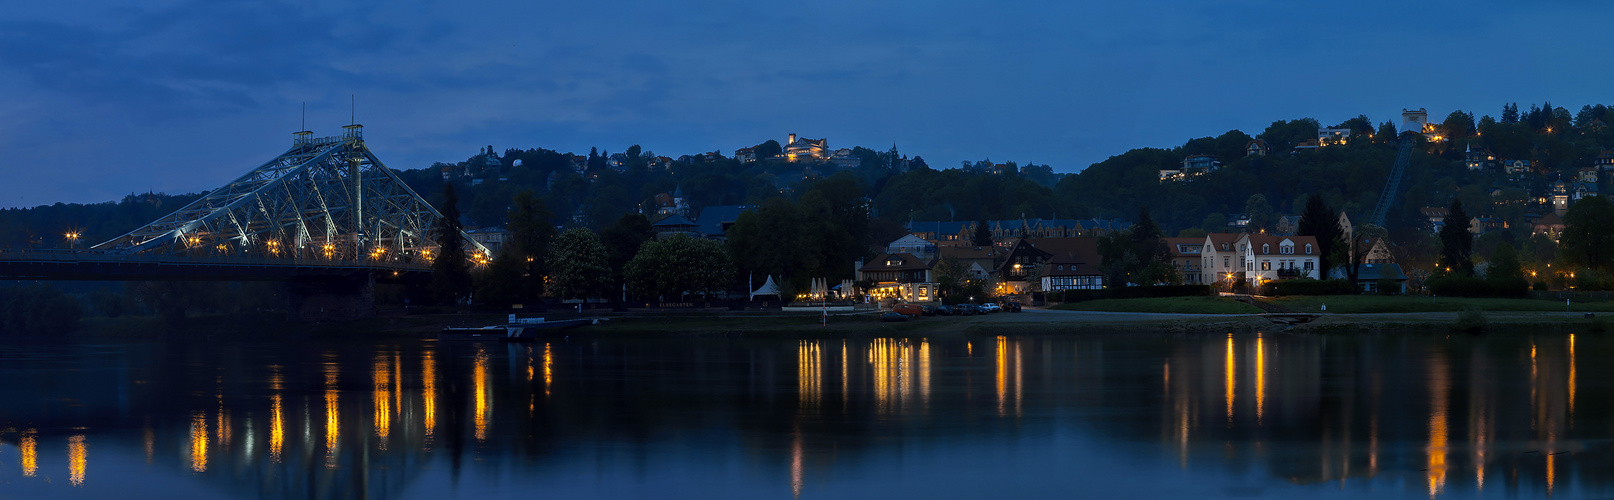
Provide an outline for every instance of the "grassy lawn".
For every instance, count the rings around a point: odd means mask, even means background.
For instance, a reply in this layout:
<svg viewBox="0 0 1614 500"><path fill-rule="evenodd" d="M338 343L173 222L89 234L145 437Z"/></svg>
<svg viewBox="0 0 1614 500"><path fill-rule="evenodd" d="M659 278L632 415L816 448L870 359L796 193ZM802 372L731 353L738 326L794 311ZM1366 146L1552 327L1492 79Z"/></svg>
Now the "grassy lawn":
<svg viewBox="0 0 1614 500"><path fill-rule="evenodd" d="M1051 309L1079 311L1130 312L1181 313L1196 314L1253 314L1263 312L1253 306L1222 297L1163 297L1165 298L1104 299L1056 305Z"/></svg>
<svg viewBox="0 0 1614 500"><path fill-rule="evenodd" d="M1430 297L1406 296L1342 295L1338 296L1290 296L1261 299L1274 304L1300 312L1319 312L1325 303L1329 313L1401 313L1424 312L1451 312L1472 309L1487 311L1614 312L1614 302L1575 302L1566 307L1561 301L1531 299Z"/></svg>

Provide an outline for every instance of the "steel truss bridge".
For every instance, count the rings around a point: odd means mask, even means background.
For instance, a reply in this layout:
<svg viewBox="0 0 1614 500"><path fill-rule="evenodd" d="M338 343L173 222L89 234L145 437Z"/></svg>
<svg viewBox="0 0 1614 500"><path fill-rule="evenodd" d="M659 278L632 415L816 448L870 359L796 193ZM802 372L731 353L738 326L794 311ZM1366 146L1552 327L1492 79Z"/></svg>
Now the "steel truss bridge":
<svg viewBox="0 0 1614 500"><path fill-rule="evenodd" d="M419 280L428 273L437 247L432 232L441 214L404 183L363 144L361 124L344 126L342 135L316 138L308 130L295 133L292 148L205 196L151 223L85 250L44 250L0 251L0 279L55 280L253 280L362 279L367 282ZM462 233L461 237L472 264L486 262L488 250Z"/></svg>

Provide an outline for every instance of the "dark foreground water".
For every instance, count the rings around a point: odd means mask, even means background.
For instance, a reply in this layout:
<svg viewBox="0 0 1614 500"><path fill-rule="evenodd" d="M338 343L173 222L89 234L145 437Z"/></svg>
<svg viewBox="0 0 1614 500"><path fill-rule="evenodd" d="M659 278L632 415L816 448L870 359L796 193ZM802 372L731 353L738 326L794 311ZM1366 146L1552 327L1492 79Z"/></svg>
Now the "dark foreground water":
<svg viewBox="0 0 1614 500"><path fill-rule="evenodd" d="M1596 335L1494 334L1475 338L1414 332L1394 335L1105 335L833 339L585 339L531 344L333 341L82 344L0 343L0 498L793 498L899 498L1472 497L1614 496L1613 341Z"/></svg>

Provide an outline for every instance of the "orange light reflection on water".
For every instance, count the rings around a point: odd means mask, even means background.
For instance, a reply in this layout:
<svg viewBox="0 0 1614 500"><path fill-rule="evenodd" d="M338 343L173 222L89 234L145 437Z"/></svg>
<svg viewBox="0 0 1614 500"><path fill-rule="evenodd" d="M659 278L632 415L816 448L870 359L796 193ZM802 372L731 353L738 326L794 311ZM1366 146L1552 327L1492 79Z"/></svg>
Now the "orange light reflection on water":
<svg viewBox="0 0 1614 500"><path fill-rule="evenodd" d="M373 379L374 385L373 394L374 408L373 423L378 440L378 446L380 450L387 450L389 445L390 429L392 410L393 384L392 379L393 371L390 365L390 358L384 354L378 354L373 366Z"/></svg>
<svg viewBox="0 0 1614 500"><path fill-rule="evenodd" d="M1430 497L1438 494L1444 487L1447 469L1448 433L1448 400L1450 388L1450 378L1445 358L1438 355L1431 360L1429 379L1430 404L1428 457L1426 478Z"/></svg>
<svg viewBox="0 0 1614 500"><path fill-rule="evenodd" d="M329 359L324 366L324 372L326 385L324 394L326 423L325 428L326 468L335 468L337 464L337 451L340 435L339 388L339 367L335 361Z"/></svg>
<svg viewBox="0 0 1614 500"><path fill-rule="evenodd" d="M798 403L801 408L816 408L821 404L822 396L822 354L820 348L821 341L800 340L798 344Z"/></svg>
<svg viewBox="0 0 1614 500"><path fill-rule="evenodd" d="M208 442L209 436L207 415L203 412L197 411L192 414L189 436L190 436L190 455L191 469L196 472L206 472L208 465Z"/></svg>
<svg viewBox="0 0 1614 500"><path fill-rule="evenodd" d="M36 431L33 429L27 429L21 434L19 443L20 459L20 463L23 477L35 477L38 468L37 457L37 442Z"/></svg>
<svg viewBox="0 0 1614 500"><path fill-rule="evenodd" d="M84 435L74 435L69 438L68 445L69 481L73 486L82 486L85 480L87 465L87 448Z"/></svg>
<svg viewBox="0 0 1614 500"><path fill-rule="evenodd" d="M1233 335L1229 332L1226 342L1224 372L1224 378L1226 414L1228 425L1231 426L1234 418L1234 407L1236 395L1236 362L1235 347Z"/></svg>
<svg viewBox="0 0 1614 500"><path fill-rule="evenodd" d="M423 354L422 365L422 408L424 432L427 450L429 450L434 436L434 431L436 424L436 384L435 361L433 352L427 351Z"/></svg>
<svg viewBox="0 0 1614 500"><path fill-rule="evenodd" d="M1264 418L1264 407L1266 383L1265 377L1266 373L1265 365L1266 361L1264 351L1264 340L1259 332L1257 335L1256 352L1255 383L1257 410L1256 414L1257 418L1257 425L1262 425Z"/></svg>
<svg viewBox="0 0 1614 500"><path fill-rule="evenodd" d="M475 438L480 444L486 440L488 424L491 411L491 393L489 367L489 357L485 350L479 346L474 359L474 414L473 412Z"/></svg>

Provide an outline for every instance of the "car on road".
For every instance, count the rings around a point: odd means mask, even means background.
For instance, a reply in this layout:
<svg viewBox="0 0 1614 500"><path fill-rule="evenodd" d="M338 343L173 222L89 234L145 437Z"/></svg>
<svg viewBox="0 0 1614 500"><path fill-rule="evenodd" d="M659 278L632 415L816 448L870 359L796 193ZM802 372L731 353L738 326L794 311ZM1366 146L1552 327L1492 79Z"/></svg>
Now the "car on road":
<svg viewBox="0 0 1614 500"><path fill-rule="evenodd" d="M1002 306L1003 310L1009 312L1015 312L1017 313L1022 311L1022 304L1016 301L1007 301Z"/></svg>
<svg viewBox="0 0 1614 500"><path fill-rule="evenodd" d="M892 311L909 317L915 317L923 315L923 309L920 305L916 304L902 303L904 304L896 304L892 306Z"/></svg>
<svg viewBox="0 0 1614 500"><path fill-rule="evenodd" d="M982 313L1000 312L1004 309L996 303L988 303L978 306L984 312Z"/></svg>

